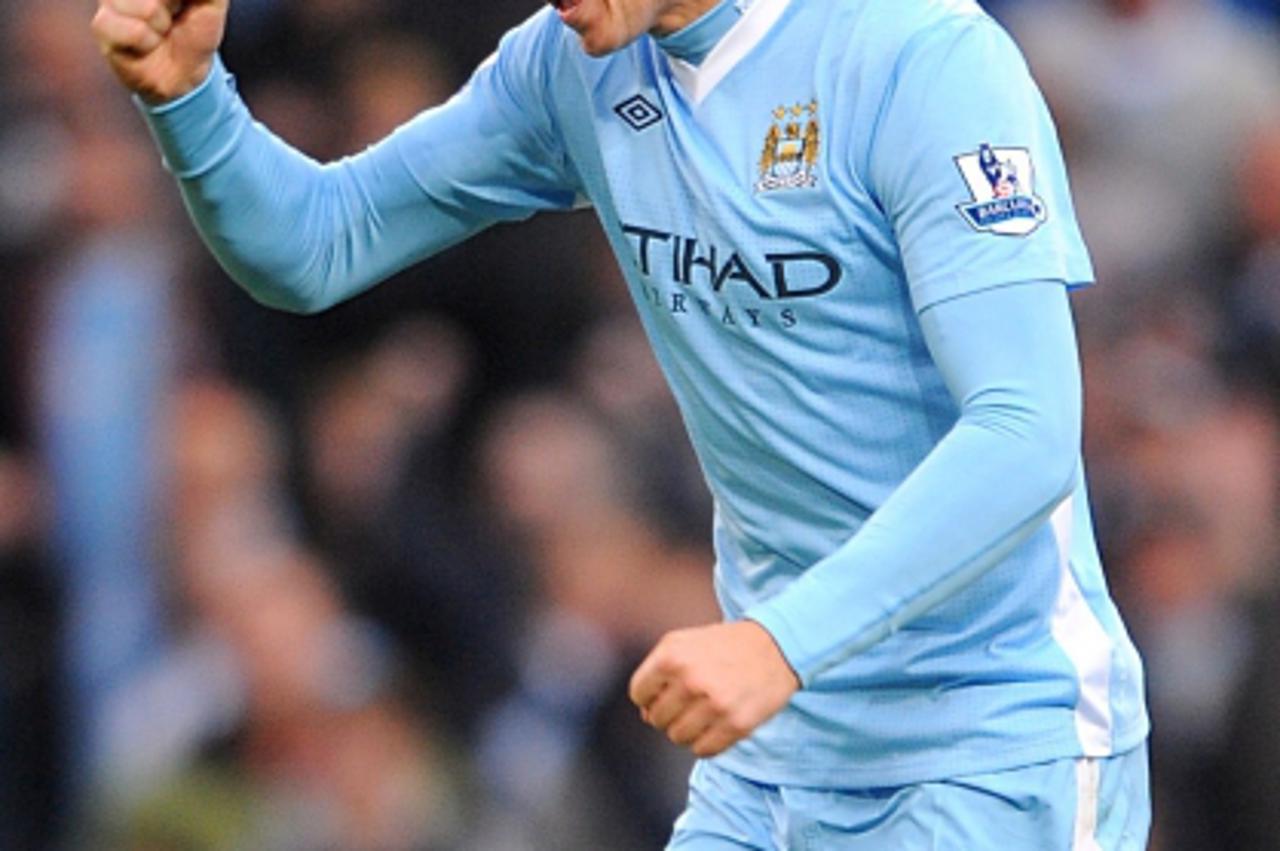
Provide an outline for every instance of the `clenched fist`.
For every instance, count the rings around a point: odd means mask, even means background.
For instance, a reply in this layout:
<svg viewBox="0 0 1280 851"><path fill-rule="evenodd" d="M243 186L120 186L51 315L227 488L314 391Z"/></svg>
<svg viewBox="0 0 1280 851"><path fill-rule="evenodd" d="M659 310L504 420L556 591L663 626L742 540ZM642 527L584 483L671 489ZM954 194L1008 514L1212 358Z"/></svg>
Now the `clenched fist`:
<svg viewBox="0 0 1280 851"><path fill-rule="evenodd" d="M644 721L665 733L674 743L688 748L699 757L711 757L729 748L783 708L801 685L770 634L760 625L750 620L675 631L663 638L631 677L630 698L641 710Z"/></svg>
<svg viewBox="0 0 1280 851"><path fill-rule="evenodd" d="M128 88L150 101L161 102L180 97L200 85L210 72L214 54L221 43L225 29L229 0L100 0L92 25L95 37L115 73Z"/></svg>

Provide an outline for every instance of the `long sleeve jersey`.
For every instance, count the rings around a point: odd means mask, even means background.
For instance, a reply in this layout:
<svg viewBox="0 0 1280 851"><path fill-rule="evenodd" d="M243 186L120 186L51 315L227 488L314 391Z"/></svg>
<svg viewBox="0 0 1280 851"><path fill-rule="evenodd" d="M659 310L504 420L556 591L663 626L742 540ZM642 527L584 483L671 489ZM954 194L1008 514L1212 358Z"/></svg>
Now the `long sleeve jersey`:
<svg viewBox="0 0 1280 851"><path fill-rule="evenodd" d="M1019 53L1005 33L970 0L738 0L735 15L718 13L669 39L643 38L606 58L591 58L549 9L512 31L461 92L360 155L323 167L293 151L252 120L224 68L184 99L144 111L202 235L231 275L264 303L302 312L324 309L495 222L588 204L595 209L680 408L715 502L716 589L726 618L754 618L771 633L804 684L786 709L718 760L740 775L770 783L849 788L890 785L1130 749L1147 735L1140 662L1107 591L1092 532L1079 447L1080 385L1067 291L1092 281L1051 119Z"/></svg>

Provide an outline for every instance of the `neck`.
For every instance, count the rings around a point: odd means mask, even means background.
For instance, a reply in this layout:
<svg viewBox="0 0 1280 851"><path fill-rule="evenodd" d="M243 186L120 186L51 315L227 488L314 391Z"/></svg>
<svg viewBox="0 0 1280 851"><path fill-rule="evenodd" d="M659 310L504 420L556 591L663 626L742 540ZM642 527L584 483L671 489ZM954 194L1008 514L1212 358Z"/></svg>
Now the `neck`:
<svg viewBox="0 0 1280 851"><path fill-rule="evenodd" d="M717 6L721 4L722 0L673 0L664 11L659 12L651 32L653 36L661 37L673 34L689 26Z"/></svg>
<svg viewBox="0 0 1280 851"><path fill-rule="evenodd" d="M700 64L741 17L739 0L712 0L698 17L680 29L658 36L658 44L667 54L696 66Z"/></svg>

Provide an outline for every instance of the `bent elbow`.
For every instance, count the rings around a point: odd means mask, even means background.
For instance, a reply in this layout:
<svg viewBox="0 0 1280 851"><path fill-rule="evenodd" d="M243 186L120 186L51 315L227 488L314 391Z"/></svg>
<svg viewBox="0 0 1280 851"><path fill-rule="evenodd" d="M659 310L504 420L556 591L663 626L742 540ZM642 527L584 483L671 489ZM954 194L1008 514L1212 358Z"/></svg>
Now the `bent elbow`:
<svg viewBox="0 0 1280 851"><path fill-rule="evenodd" d="M314 316L327 310L331 305L320 302L316 302L304 299L271 299L254 297L256 301L264 306L287 313L303 316Z"/></svg>
<svg viewBox="0 0 1280 851"><path fill-rule="evenodd" d="M1078 418L1062 415L1051 416L1042 412L1029 423L1027 446L1029 454L1026 469L1035 471L1037 489L1045 503L1058 503L1070 496L1074 489L1080 465L1080 430Z"/></svg>
<svg viewBox="0 0 1280 851"><path fill-rule="evenodd" d="M257 303L272 309L299 315L315 315L333 306L317 288L279 282L268 276L242 272L232 272L232 277L247 294Z"/></svg>
<svg viewBox="0 0 1280 851"><path fill-rule="evenodd" d="M1072 450L1059 453L1047 466L1046 480L1045 484L1049 495L1047 502L1054 504L1059 503L1071 496L1075 489L1081 463L1080 452Z"/></svg>
<svg viewBox="0 0 1280 851"><path fill-rule="evenodd" d="M1080 461L1081 439L1080 411L1077 406L1069 404L1047 404L1043 400L1033 403L1019 394L988 393L969 407L962 415L999 442L1004 471L1020 479L1029 497L1039 504L1059 502L1073 491Z"/></svg>
<svg viewBox="0 0 1280 851"><path fill-rule="evenodd" d="M297 315L308 316L317 315L333 306L323 300L310 297L287 291L282 293L278 292L266 293L250 291L250 295L260 304L266 307Z"/></svg>

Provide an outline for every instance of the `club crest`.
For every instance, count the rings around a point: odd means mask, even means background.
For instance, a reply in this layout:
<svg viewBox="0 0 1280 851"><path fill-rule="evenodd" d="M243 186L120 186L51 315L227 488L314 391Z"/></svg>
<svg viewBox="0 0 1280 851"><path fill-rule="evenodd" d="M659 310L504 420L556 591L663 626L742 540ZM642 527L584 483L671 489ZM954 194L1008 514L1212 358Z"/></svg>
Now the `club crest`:
<svg viewBox="0 0 1280 851"><path fill-rule="evenodd" d="M767 132L758 166L758 179L755 185L756 192L761 193L785 189L813 188L818 184L817 171L821 134L817 100L808 103L777 107L772 114L773 120Z"/></svg>
<svg viewBox="0 0 1280 851"><path fill-rule="evenodd" d="M975 230L1009 236L1028 236L1047 220L1047 211L1043 200L1034 193L1034 170L1029 150L1022 148L997 148L984 143L977 152L956 157L955 161L973 197L971 201L957 205L958 212Z"/></svg>

